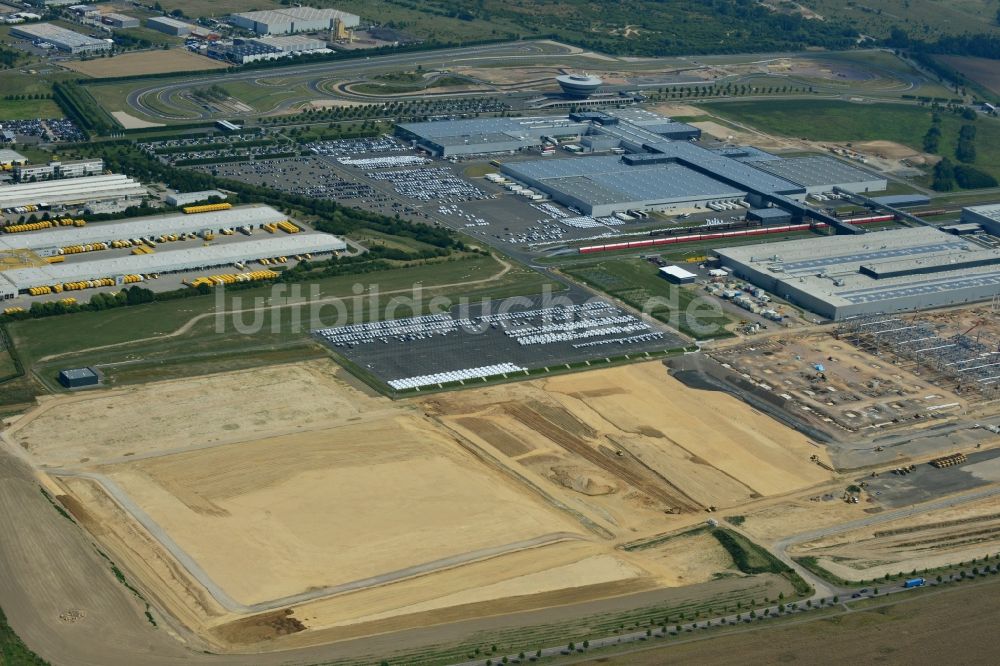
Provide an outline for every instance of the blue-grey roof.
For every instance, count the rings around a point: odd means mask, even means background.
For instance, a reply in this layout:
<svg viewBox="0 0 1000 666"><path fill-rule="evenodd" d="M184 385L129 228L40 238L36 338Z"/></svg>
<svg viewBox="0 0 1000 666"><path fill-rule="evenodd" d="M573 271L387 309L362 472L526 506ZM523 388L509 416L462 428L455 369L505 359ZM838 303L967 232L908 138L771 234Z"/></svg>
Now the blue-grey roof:
<svg viewBox="0 0 1000 666"><path fill-rule="evenodd" d="M504 165L504 171L516 178L527 182L542 181L547 189L557 190L593 205L650 201L664 201L687 198L731 198L743 196L745 192L676 163L629 166L617 156L530 161Z"/></svg>
<svg viewBox="0 0 1000 666"><path fill-rule="evenodd" d="M768 173L806 187L834 186L851 183L860 183L885 180L885 178L847 164L829 156L817 155L766 161L758 161L754 163L755 167Z"/></svg>
<svg viewBox="0 0 1000 666"><path fill-rule="evenodd" d="M762 219L769 219L786 218L790 216L790 212L780 208L763 208L759 209L753 209L748 213Z"/></svg>
<svg viewBox="0 0 1000 666"><path fill-rule="evenodd" d="M784 159L776 155L767 152L752 146L730 146L721 148L711 149L715 153L743 162L776 161Z"/></svg>
<svg viewBox="0 0 1000 666"><path fill-rule="evenodd" d="M841 253L827 251L819 257L790 262L782 264L783 271L788 274L813 273L832 266L849 265L855 268L860 265L880 261L905 258L918 258L922 255L939 255L944 253L968 251L969 245L966 241L949 240L949 236L941 234L932 241L922 245L897 247L890 244L874 249ZM880 240L886 236L877 236L876 239Z"/></svg>
<svg viewBox="0 0 1000 666"><path fill-rule="evenodd" d="M93 370L89 368L78 368L74 369L66 369L61 371L59 374L67 379L73 379L96 378L97 376Z"/></svg>
<svg viewBox="0 0 1000 666"><path fill-rule="evenodd" d="M398 127L419 137L432 140L449 137L470 137L496 135L507 135L511 137L534 137L549 133L557 134L564 131L577 133L585 131L589 125L584 122L572 122L565 116L542 116L540 117L506 118L485 118L434 121L400 124Z"/></svg>
<svg viewBox="0 0 1000 666"><path fill-rule="evenodd" d="M898 207L915 206L926 205L930 203L930 197L919 194L901 194L897 195L888 195L876 197L872 197L872 201L884 205Z"/></svg>

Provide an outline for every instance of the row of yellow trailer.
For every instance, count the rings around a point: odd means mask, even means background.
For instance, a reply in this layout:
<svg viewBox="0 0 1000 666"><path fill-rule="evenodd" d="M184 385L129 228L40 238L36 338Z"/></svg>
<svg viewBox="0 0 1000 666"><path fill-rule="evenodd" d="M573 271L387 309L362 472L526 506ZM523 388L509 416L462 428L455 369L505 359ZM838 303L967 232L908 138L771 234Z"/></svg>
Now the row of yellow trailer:
<svg viewBox="0 0 1000 666"><path fill-rule="evenodd" d="M206 285L211 287L222 285L267 280L276 278L279 274L277 272L269 270L263 270L232 274L225 274L213 275L206 277L199 277L186 282L191 288L196 288L202 285Z"/></svg>
<svg viewBox="0 0 1000 666"><path fill-rule="evenodd" d="M33 296L45 295L53 293L61 293L64 291L75 291L93 288L116 286L117 282L114 278L98 278L100 279L64 283L48 286L40 286L31 288L27 291ZM144 281L144 276L136 274L123 275L122 284L131 284Z"/></svg>
<svg viewBox="0 0 1000 666"><path fill-rule="evenodd" d="M233 207L231 203L218 203L214 204L210 204L191 206L187 206L182 209L185 214L197 214L231 209Z"/></svg>
<svg viewBox="0 0 1000 666"><path fill-rule="evenodd" d="M59 253L62 255L69 255L97 251L107 250L109 246L106 243L100 242L98 243L69 246L61 248Z"/></svg>
<svg viewBox="0 0 1000 666"><path fill-rule="evenodd" d="M46 220L30 223L11 225L2 228L4 233L22 233L64 226L70 226L83 227L86 223L84 219L62 218L55 220Z"/></svg>
<svg viewBox="0 0 1000 666"><path fill-rule="evenodd" d="M2 315L13 315L26 312L27 310L22 307L14 306L16 307L9 307L4 309ZM58 302L64 306L70 306L78 303L77 299L73 297L68 297L59 300Z"/></svg>
<svg viewBox="0 0 1000 666"><path fill-rule="evenodd" d="M275 223L266 223L262 225L262 228L269 233L275 234L279 229L290 234L298 233L301 229L287 220L283 220Z"/></svg>

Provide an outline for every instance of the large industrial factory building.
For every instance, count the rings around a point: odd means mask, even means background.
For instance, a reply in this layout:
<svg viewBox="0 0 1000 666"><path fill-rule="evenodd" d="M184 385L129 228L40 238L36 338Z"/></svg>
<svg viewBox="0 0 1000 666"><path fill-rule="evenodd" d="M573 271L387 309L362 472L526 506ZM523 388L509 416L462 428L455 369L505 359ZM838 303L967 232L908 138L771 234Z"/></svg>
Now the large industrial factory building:
<svg viewBox="0 0 1000 666"><path fill-rule="evenodd" d="M37 23L23 26L15 26L10 29L11 35L31 40L36 43L48 43L63 51L73 54L78 54L112 50L113 44L110 40L98 39L49 23Z"/></svg>
<svg viewBox="0 0 1000 666"><path fill-rule="evenodd" d="M46 204L50 206L65 206L82 205L105 201L136 200L149 196L148 190L139 182L127 176L116 174L108 174L16 184L0 188L0 211L23 206Z"/></svg>
<svg viewBox="0 0 1000 666"><path fill-rule="evenodd" d="M963 223L977 225L986 231L996 236L1000 236L1000 204L993 204L989 205L975 206L963 208L961 219Z"/></svg>
<svg viewBox="0 0 1000 666"><path fill-rule="evenodd" d="M36 287L110 278L119 281L130 274L170 273L215 268L272 257L310 254L321 255L346 250L346 244L341 238L319 233L299 233L200 246L157 249L156 253L100 258L100 253L90 254L86 260L48 263L37 258L53 257L68 247L160 236L164 234L213 233L244 226L254 229L286 220L288 216L268 206L255 206L189 215L171 215L140 218L75 227L0 236L0 253L24 258L27 266L0 271L0 300L12 299Z"/></svg>
<svg viewBox="0 0 1000 666"><path fill-rule="evenodd" d="M587 158L545 160L515 163L503 166L503 172L516 180L546 193L557 201L594 217L606 217L623 210L644 209L664 210L721 200L741 199L746 192L675 163L641 164L630 166L617 156L598 156Z"/></svg>
<svg viewBox="0 0 1000 666"><path fill-rule="evenodd" d="M310 32L330 30L334 29L338 22L343 27L353 29L360 24L360 16L334 9L319 9L308 7L288 7L276 9L233 14L229 19L232 24L238 27L255 32L259 35L279 35L300 32Z"/></svg>
<svg viewBox="0 0 1000 666"><path fill-rule="evenodd" d="M581 152L628 153L609 156L582 156L564 159L545 157L535 161L506 162L501 168L504 174L590 216L602 217L629 210L666 210L704 206L717 200L744 200L755 208L775 206L786 211L792 219L812 219L830 225L839 233L857 233L861 230L801 203L808 193L833 191L837 187L860 193L886 189L886 179L828 156L803 157L786 159L751 148L708 149L691 142L702 135L697 128L645 110L626 108L571 113L565 116L480 119L398 124L397 134L436 155L443 157L523 151L573 141Z"/></svg>
<svg viewBox="0 0 1000 666"><path fill-rule="evenodd" d="M735 275L792 303L829 319L838 320L860 315L897 312L956 305L993 298L1000 290L1000 251L990 242L975 235L954 235L935 228L924 227L878 232L859 236L818 238L718 249L716 253L724 266L731 268Z"/></svg>

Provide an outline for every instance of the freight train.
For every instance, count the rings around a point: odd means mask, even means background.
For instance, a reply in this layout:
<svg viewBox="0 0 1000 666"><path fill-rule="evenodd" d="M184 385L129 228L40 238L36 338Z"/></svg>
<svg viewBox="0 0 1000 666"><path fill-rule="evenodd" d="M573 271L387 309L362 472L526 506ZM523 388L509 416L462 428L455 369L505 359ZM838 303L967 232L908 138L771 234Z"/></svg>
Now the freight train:
<svg viewBox="0 0 1000 666"><path fill-rule="evenodd" d="M761 227L722 231L708 231L664 238L656 238L582 247L577 251L582 254L654 247L665 245L756 236L804 231L814 228L824 228L829 226L825 223L803 223L799 224ZM887 214L852 218L844 220L852 224L861 225L895 220L895 215ZM701 227L701 229L709 229L712 227Z"/></svg>

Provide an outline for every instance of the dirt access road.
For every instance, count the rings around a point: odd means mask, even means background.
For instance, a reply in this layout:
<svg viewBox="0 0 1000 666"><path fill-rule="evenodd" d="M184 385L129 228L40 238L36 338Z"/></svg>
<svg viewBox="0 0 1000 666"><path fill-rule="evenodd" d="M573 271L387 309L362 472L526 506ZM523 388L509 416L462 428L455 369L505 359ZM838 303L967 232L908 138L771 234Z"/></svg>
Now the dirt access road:
<svg viewBox="0 0 1000 666"><path fill-rule="evenodd" d="M580 604L560 606L522 613L510 613L503 603L495 605L498 616L403 630L387 625L384 635L274 653L217 655L202 652L203 647L192 635L176 633L153 608L158 627L153 627L143 615L144 604L114 578L109 563L100 556L86 533L58 514L41 493L37 479L25 462L0 446L0 531L0 598L9 623L27 645L55 666L150 666L203 665L244 666L249 663L261 666L285 666L320 663L339 658L377 660L398 651L432 645L457 643L478 632L558 622L659 604L677 604L694 594L708 597L727 593L732 587L747 584L740 580L718 580L687 588L668 588ZM571 598L559 603L572 604Z"/></svg>

